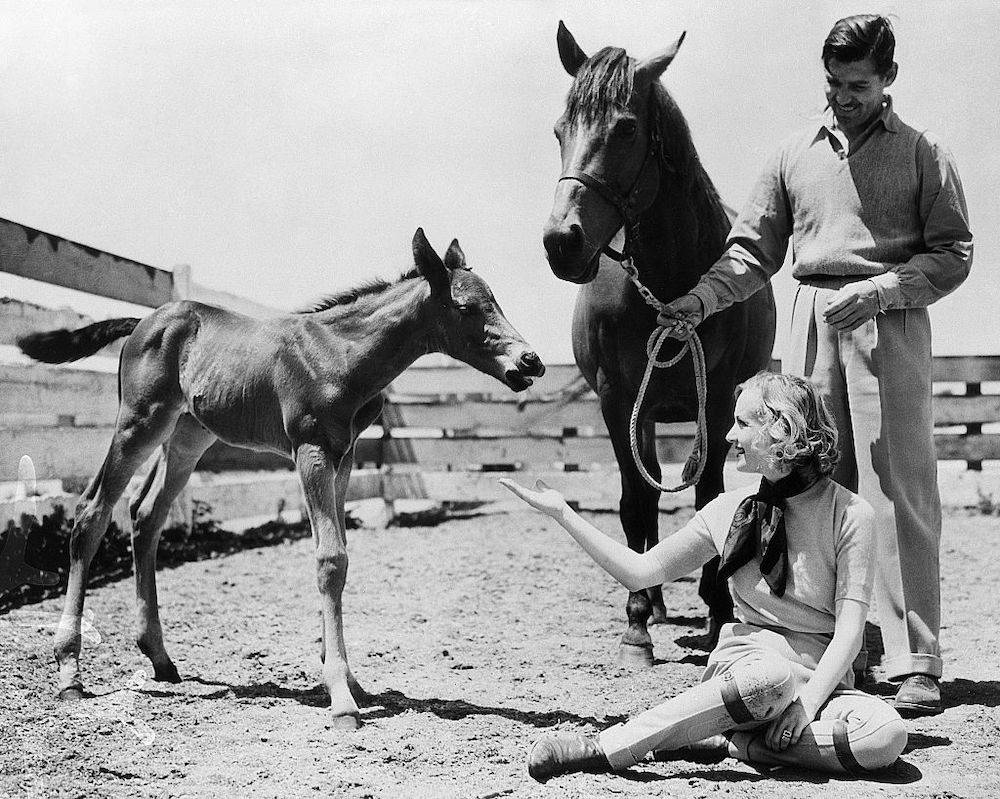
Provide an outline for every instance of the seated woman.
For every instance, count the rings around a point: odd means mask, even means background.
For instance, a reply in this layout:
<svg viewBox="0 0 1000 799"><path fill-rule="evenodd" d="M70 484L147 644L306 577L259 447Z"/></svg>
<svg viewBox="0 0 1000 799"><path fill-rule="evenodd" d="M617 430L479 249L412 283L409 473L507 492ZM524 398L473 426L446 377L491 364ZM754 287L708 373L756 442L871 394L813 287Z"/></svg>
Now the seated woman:
<svg viewBox="0 0 1000 799"><path fill-rule="evenodd" d="M538 481L533 491L506 479L500 482L527 503L555 519L601 567L632 591L678 579L721 553L720 575L728 577L738 621L724 626L700 684L594 737L575 734L547 735L536 742L529 756L528 772L539 781L567 772L623 770L650 754L659 759L680 748L713 749L756 765L794 765L831 772L859 773L893 764L906 745L907 733L898 712L882 700L854 689L853 662L861 646L873 579L873 510L864 500L829 479L837 460L835 424L819 396L808 381L787 375L760 373L737 388L734 425L726 436L736 449L738 470L762 474L760 485L724 493L696 513L689 523L645 553L637 553L602 533L573 512L559 493Z"/></svg>

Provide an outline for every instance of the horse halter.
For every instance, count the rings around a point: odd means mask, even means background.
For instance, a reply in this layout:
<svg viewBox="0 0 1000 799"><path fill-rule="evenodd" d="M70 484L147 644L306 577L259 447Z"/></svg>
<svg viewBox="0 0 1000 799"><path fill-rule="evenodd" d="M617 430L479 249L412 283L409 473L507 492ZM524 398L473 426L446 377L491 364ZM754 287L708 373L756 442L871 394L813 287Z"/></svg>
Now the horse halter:
<svg viewBox="0 0 1000 799"><path fill-rule="evenodd" d="M630 188L624 193L619 192L609 182L582 170L568 169L557 181L574 180L593 190L615 209L623 220L624 242L620 252L608 245L604 247L603 253L617 262L622 263L631 258L631 242L638 234L638 217L632 214L640 182L650 161L656 162L661 150L658 128L653 117L651 107L649 116L650 124L649 146Z"/></svg>

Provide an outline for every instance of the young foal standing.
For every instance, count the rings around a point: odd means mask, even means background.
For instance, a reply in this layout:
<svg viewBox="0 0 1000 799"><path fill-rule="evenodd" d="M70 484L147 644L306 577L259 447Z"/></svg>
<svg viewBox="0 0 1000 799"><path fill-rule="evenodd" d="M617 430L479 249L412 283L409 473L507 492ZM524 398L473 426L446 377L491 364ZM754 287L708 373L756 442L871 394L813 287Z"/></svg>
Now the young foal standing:
<svg viewBox="0 0 1000 799"><path fill-rule="evenodd" d="M138 646L154 665L155 680L181 681L164 645L156 598L155 567L157 541L171 503L187 481L200 456L217 438L233 445L284 454L294 459L303 489L314 539L323 623L323 677L330 694L332 718L336 727L355 728L360 724L357 701L365 696L348 666L343 636L341 596L348 568L344 504L356 438L379 415L383 402L380 392L419 356L440 350L521 391L544 372L544 365L504 316L485 281L470 271L457 241L452 242L442 263L419 228L412 241L416 268L393 283L379 282L324 300L311 311L260 321L196 302L182 301L162 306L146 318L108 320L74 331L33 334L18 342L27 355L46 362L65 362L92 354L111 341L127 335L119 366L120 405L114 436L104 463L80 500L71 537L70 568L65 607L55 643L61 699L80 699L83 689L79 666L80 630L88 568L109 523L111 512L134 472L159 445L162 452L141 493L132 503Z"/></svg>

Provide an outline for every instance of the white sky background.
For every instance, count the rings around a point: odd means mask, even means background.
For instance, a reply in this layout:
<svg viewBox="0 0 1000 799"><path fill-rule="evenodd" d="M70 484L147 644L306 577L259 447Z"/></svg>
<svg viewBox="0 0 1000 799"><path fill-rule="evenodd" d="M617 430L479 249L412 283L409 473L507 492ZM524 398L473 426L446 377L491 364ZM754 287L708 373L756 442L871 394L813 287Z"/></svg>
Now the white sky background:
<svg viewBox="0 0 1000 799"><path fill-rule="evenodd" d="M440 253L458 236L471 265L487 278L512 322L548 362L571 362L569 327L576 288L553 278L540 241L560 168L553 128L570 82L557 59L556 23L563 18L587 53L614 44L639 57L667 45L685 28L689 35L664 80L688 118L702 160L726 202L739 208L774 144L810 120L824 105L820 45L835 19L869 9L894 15L900 73L892 92L903 120L935 131L954 152L964 181L976 239L975 266L967 284L932 308L936 354L1000 354L1000 237L999 70L994 51L1000 6L992 2L796 3L778 2L512 2L140 3L4 2L0 7L0 216L164 269L190 263L196 282L286 309L374 276L393 277L410 266L410 239L420 225ZM67 304L98 317L124 314L128 307L0 273L0 293L52 306ZM780 356L792 287L790 274L777 276Z"/></svg>

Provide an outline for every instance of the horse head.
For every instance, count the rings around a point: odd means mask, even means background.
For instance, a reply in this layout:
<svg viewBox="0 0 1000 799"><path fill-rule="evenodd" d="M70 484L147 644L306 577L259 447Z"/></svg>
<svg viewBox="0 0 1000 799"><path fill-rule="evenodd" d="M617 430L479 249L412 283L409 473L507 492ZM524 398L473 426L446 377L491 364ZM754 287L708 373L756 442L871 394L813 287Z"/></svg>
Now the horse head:
<svg viewBox="0 0 1000 799"><path fill-rule="evenodd" d="M486 281L472 271L457 240L452 241L442 261L427 240L422 229L418 228L413 239L413 251L416 268L430 285L430 303L436 328L432 337L437 349L499 380L515 391L525 390L533 383L531 378L543 376L545 368L538 356L506 318Z"/></svg>
<svg viewBox="0 0 1000 799"><path fill-rule="evenodd" d="M605 47L589 59L561 21L556 39L562 64L574 80L568 95L566 109L554 127L561 151L562 175L557 185L553 209L542 236L551 270L558 278L577 283L587 283L596 277L600 254L608 247L619 230L625 227L626 242L637 218L652 204L660 189L661 146L654 94L658 81L675 56L683 39L683 35L668 48L643 60L631 59L622 49Z"/></svg>

